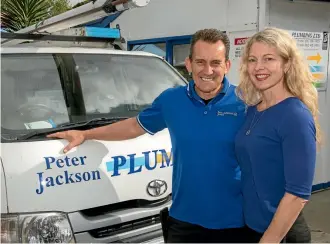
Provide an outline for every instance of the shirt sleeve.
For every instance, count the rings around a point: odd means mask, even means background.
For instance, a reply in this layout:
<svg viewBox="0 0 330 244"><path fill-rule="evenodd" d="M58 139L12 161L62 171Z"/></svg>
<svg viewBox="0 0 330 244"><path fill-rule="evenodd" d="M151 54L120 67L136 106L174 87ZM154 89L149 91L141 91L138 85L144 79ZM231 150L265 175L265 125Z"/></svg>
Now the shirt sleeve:
<svg viewBox="0 0 330 244"><path fill-rule="evenodd" d="M137 119L138 122L141 127L148 133L152 135L166 128L167 127L164 118L163 113L162 98L163 94L161 94L155 99L150 107L145 109L138 114Z"/></svg>
<svg viewBox="0 0 330 244"><path fill-rule="evenodd" d="M284 119L280 129L280 134L282 138L282 147L284 163L285 187L286 192L304 199L309 199L311 193L315 169L316 157L316 131L313 117L307 108L296 108L292 111L290 111Z"/></svg>

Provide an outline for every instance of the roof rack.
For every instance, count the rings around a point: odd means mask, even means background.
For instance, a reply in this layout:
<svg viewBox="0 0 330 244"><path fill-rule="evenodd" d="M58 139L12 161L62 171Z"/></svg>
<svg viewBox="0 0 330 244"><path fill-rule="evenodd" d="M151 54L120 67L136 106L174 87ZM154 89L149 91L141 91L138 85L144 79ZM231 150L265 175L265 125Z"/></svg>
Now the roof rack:
<svg viewBox="0 0 330 244"><path fill-rule="evenodd" d="M73 36L59 35L39 34L32 34L26 33L28 34L22 33L10 33L6 32L8 33L3 33L1 34L1 38L27 41L67 41L88 42L102 42L109 41L107 42L112 42L117 39L115 38L107 37L103 37L83 36Z"/></svg>
<svg viewBox="0 0 330 244"><path fill-rule="evenodd" d="M74 28L57 32L53 34L37 33L15 33L5 32L1 34L1 39L14 40L20 40L19 46L26 45L36 47L54 46L59 47L68 47L67 41L70 47L90 47L109 48L113 48L118 50L122 50L125 48L120 44L125 42L120 33L119 24L116 29L109 28L95 27L84 27ZM91 43L93 44L86 44Z"/></svg>
<svg viewBox="0 0 330 244"><path fill-rule="evenodd" d="M91 0L91 2L71 10L45 20L40 23L28 27L8 35L3 32L1 34L1 42L2 46L16 45L27 40L36 40L37 37L41 40L60 38L55 40L64 39L66 38L59 35L49 35L49 34L58 32L98 19L134 8L138 8L146 6L150 0ZM106 37L97 38L72 36L67 39L83 39L86 41L100 41ZM13 34L23 34L21 35L11 35Z"/></svg>
<svg viewBox="0 0 330 244"><path fill-rule="evenodd" d="M121 38L119 27L118 29L107 28L95 27L81 27L79 28L74 28L66 31L63 33L74 33L77 35L58 34L36 33L17 33L5 32L1 33L1 39L15 39L27 41L70 41L93 42L103 42L105 41L112 42L116 40L120 40Z"/></svg>

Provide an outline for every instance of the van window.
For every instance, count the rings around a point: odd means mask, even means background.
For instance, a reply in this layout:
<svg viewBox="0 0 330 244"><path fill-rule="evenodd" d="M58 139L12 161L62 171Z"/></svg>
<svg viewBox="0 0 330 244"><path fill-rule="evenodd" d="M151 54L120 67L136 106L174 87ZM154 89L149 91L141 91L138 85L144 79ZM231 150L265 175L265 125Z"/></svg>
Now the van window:
<svg viewBox="0 0 330 244"><path fill-rule="evenodd" d="M150 105L159 94L167 88L185 85L185 81L174 69L161 59L152 57L125 55L91 54L1 54L1 124L3 138L9 138L36 130L57 127L67 123L73 123L101 117L132 117L137 115L141 110Z"/></svg>

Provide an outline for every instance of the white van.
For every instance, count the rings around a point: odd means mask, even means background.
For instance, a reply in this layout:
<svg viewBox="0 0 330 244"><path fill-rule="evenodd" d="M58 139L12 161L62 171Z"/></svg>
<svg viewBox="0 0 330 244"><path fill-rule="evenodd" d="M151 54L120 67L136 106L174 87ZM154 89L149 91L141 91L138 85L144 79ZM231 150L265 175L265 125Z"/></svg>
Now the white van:
<svg viewBox="0 0 330 244"><path fill-rule="evenodd" d="M171 144L168 131L165 130L153 136L146 134L135 139L123 141L88 141L66 154L61 152L68 141L56 139L49 139L45 136L51 132L73 129L84 130L116 122L136 115L145 108L165 89L186 84L186 80L160 57L146 53L92 48L28 47L19 46L1 48L1 220L1 242L21 242L66 243L79 242L90 243L113 242L145 242L162 236L159 214L160 210L171 205L171 177L172 173Z"/></svg>

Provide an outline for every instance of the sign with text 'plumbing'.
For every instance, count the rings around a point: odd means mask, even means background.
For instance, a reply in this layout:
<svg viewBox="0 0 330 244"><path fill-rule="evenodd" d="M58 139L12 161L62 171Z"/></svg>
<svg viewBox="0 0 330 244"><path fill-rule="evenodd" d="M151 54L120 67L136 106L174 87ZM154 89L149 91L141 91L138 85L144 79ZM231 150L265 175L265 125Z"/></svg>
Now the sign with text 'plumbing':
<svg viewBox="0 0 330 244"><path fill-rule="evenodd" d="M326 90L327 86L328 76L329 76L328 72L329 62L329 32L313 32L293 31L289 31L295 39L299 48L300 48L309 65L312 74L316 81L315 86L320 90Z"/></svg>

